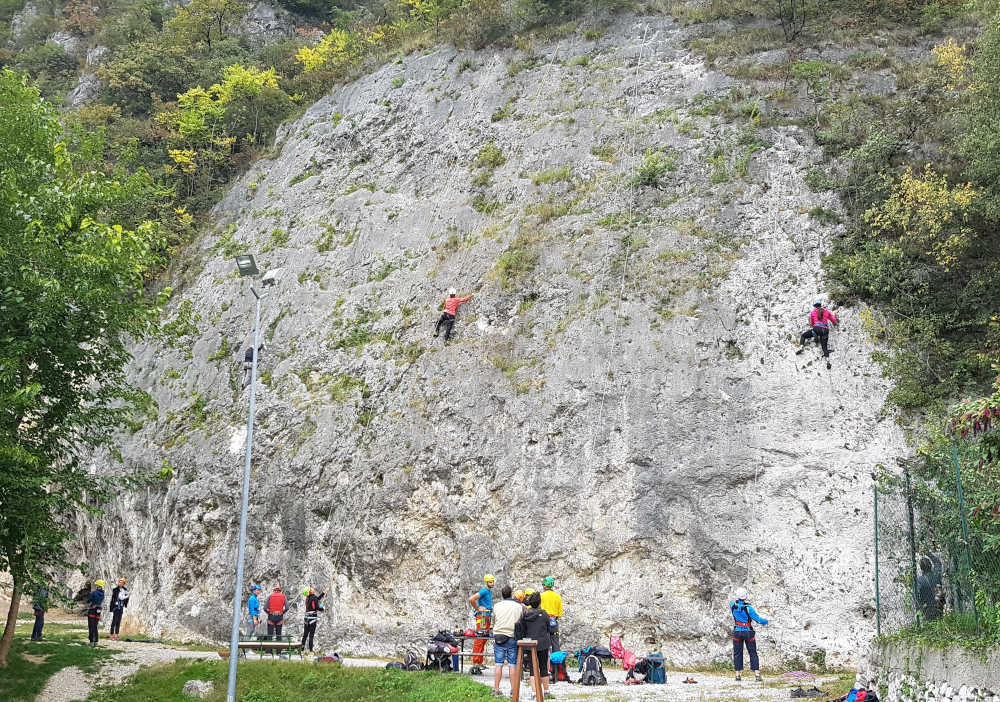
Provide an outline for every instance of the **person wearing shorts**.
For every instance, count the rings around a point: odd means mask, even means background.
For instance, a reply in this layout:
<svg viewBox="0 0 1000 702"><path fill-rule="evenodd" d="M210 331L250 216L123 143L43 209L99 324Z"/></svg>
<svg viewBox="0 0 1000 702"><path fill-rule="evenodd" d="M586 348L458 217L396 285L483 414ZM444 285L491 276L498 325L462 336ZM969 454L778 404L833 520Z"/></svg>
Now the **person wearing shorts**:
<svg viewBox="0 0 1000 702"><path fill-rule="evenodd" d="M511 586L503 586L501 593L503 600L494 606L493 630L494 638L494 678L493 697L502 697L499 687L504 665L508 665L508 677L512 676L517 657L517 640L514 634L515 628L522 619L524 610L523 606L512 596Z"/></svg>

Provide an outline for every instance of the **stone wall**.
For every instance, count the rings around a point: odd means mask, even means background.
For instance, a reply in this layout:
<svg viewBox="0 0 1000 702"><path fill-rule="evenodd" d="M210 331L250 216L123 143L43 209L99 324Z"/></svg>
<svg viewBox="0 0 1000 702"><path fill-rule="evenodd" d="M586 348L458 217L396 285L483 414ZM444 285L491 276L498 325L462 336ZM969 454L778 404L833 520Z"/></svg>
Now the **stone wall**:
<svg viewBox="0 0 1000 702"><path fill-rule="evenodd" d="M957 648L939 649L900 643L874 644L871 653L861 666L861 676L879 691L880 699L886 702L1000 702L1000 646L981 655Z"/></svg>

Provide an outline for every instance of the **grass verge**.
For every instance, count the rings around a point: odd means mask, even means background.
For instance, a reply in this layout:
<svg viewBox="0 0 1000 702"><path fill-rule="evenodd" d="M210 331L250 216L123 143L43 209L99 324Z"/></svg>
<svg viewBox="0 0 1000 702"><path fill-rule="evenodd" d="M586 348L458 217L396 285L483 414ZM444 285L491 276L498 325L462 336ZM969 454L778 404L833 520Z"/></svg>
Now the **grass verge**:
<svg viewBox="0 0 1000 702"><path fill-rule="evenodd" d="M43 631L44 639L40 642L29 642L31 625L19 625L16 629L8 666L0 675L0 698L6 702L33 702L53 674L64 668L76 666L85 672L95 671L100 661L112 656L116 652L103 648L91 648L87 645L85 633L81 635L73 626L47 623ZM83 629L87 626L81 617Z"/></svg>
<svg viewBox="0 0 1000 702"><path fill-rule="evenodd" d="M269 661L248 661L239 664L236 700L246 702L464 702L490 699L490 689L464 677L428 672L407 672L392 670L343 667L338 665L285 665ZM132 680L123 685L94 691L87 702L122 702L140 700L147 702L188 702L181 692L186 681L194 679L213 681L215 690L206 700L216 702L226 699L227 662L223 661L178 661L173 664L141 670Z"/></svg>

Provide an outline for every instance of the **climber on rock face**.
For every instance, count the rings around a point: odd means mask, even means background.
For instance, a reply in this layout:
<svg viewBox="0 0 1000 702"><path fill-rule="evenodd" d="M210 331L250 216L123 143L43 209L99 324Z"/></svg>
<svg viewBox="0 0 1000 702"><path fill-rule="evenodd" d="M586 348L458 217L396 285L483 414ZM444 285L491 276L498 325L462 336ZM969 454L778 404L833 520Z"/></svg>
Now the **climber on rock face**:
<svg viewBox="0 0 1000 702"><path fill-rule="evenodd" d="M455 288L450 288L448 292L449 295L444 302L444 310L436 325L434 336L438 336L442 325L445 325L445 342L449 341L459 305L471 299L472 295L461 298L457 297L457 292Z"/></svg>
<svg viewBox="0 0 1000 702"><path fill-rule="evenodd" d="M748 593L745 588L739 587L734 594L734 600L729 604L734 623L732 638L735 675L737 681L741 680L743 665L743 648L745 644L750 660L750 668L754 673L757 681L761 681L753 621L766 627L768 620L761 617L747 601Z"/></svg>
<svg viewBox="0 0 1000 702"><path fill-rule="evenodd" d="M815 302L809 317L810 329L803 333L800 338L800 347L795 354L801 354L804 350L806 341L812 338L816 338L822 349L824 358L828 357L831 351L828 346L830 328L837 323L837 318L832 312L824 308L821 302Z"/></svg>

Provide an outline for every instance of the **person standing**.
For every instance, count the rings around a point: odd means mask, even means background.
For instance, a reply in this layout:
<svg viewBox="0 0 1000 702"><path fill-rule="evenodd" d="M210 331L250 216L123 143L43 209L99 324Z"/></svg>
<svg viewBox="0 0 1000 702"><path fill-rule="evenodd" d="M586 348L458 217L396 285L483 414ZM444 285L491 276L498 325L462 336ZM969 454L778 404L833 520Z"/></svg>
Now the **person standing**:
<svg viewBox="0 0 1000 702"><path fill-rule="evenodd" d="M247 637L252 639L255 633L255 629L260 623L260 604L258 594L263 590L259 584L254 584L251 588L251 593L248 599L247 606L248 613L247 618Z"/></svg>
<svg viewBox="0 0 1000 702"><path fill-rule="evenodd" d="M549 685L548 661L551 648L550 625L550 618L547 612L541 608L541 595L536 592L526 597L526 602L529 608L525 610L520 625L516 630L516 639L534 639L537 643L537 652L538 666L536 671L532 665L531 677L533 687L535 675L539 677L544 694L548 695ZM528 660L532 660L529 655Z"/></svg>
<svg viewBox="0 0 1000 702"><path fill-rule="evenodd" d="M754 672L756 681L761 681L759 661L755 639L755 632L753 628L753 621L766 627L768 620L760 617L753 607L747 602L748 596L747 589L740 587L734 594L735 599L730 604L731 613L734 620L733 639L733 657L736 681L741 680L743 668L743 647L745 646L750 658L750 668Z"/></svg>
<svg viewBox="0 0 1000 702"><path fill-rule="evenodd" d="M110 610L112 614L112 621L110 629L110 638L117 641L119 638L120 625L124 610L128 605L130 593L126 586L126 578L120 578L117 586L112 590L110 604Z"/></svg>
<svg viewBox="0 0 1000 702"><path fill-rule="evenodd" d="M457 293L456 288L450 288L448 292L449 296L444 303L444 310L436 325L435 330L434 337L438 337L441 326L445 325L445 342L449 341L459 305L471 299L472 295L461 298L456 297Z"/></svg>
<svg viewBox="0 0 1000 702"><path fill-rule="evenodd" d="M265 611L268 615L267 622L267 628L268 640L273 638L280 639L282 633L283 619L284 615L287 611L287 601L280 585L275 585L271 594L268 597L265 603Z"/></svg>
<svg viewBox="0 0 1000 702"><path fill-rule="evenodd" d="M99 625L103 603L105 598L105 582L99 579L94 582L95 588L91 592L87 602L88 632L88 638L91 647L96 647L99 640Z"/></svg>
<svg viewBox="0 0 1000 702"><path fill-rule="evenodd" d="M524 608L512 595L511 586L503 586L501 593L503 600L495 605L493 613L494 656L494 676L493 697L502 697L499 687L502 676L504 664L508 665L508 677L512 677L517 658L517 640L515 636L515 629L523 617Z"/></svg>
<svg viewBox="0 0 1000 702"><path fill-rule="evenodd" d="M302 592L306 597L304 623L304 627L302 639L302 647L305 652L308 638L308 651L313 653L314 647L314 637L317 625L319 613L325 609L320 601L326 595L325 591L317 595L314 589L307 585Z"/></svg>
<svg viewBox="0 0 1000 702"><path fill-rule="evenodd" d="M830 353L828 345L830 328L837 323L837 318L832 312L824 308L821 302L817 301L814 305L809 317L810 329L803 333L800 338L800 349L796 351L796 355L802 353L807 340L815 337L821 345L824 358L828 358Z"/></svg>
<svg viewBox="0 0 1000 702"><path fill-rule="evenodd" d="M560 650L559 637L559 621L563 614L563 605L561 595L554 590L554 578L549 575L542 579L543 591L540 596L541 608L550 615L551 639L552 644L550 650L554 652Z"/></svg>
<svg viewBox="0 0 1000 702"><path fill-rule="evenodd" d="M475 612L476 630L476 638L473 644L473 653L478 655L472 657L472 664L481 666L484 662L483 655L492 625L492 592L495 582L495 577L491 574L486 574L483 579L485 585L468 599Z"/></svg>
<svg viewBox="0 0 1000 702"><path fill-rule="evenodd" d="M35 620L31 636L31 641L38 641L42 640L42 632L44 624L44 616L48 606L48 592L45 587L39 585L35 591L32 604Z"/></svg>

